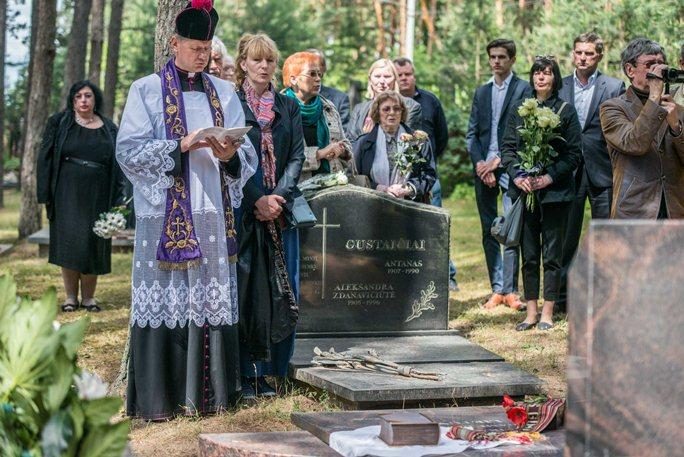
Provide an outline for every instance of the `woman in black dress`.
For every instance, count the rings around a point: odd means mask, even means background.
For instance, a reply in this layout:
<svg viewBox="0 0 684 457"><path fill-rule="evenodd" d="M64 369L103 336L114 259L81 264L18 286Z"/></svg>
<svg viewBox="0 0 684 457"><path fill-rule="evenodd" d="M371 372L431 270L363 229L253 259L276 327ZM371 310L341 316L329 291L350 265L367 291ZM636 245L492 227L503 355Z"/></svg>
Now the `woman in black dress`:
<svg viewBox="0 0 684 457"><path fill-rule="evenodd" d="M88 81L79 81L71 87L67 100L67 109L49 117L43 139L38 160L37 190L39 203L45 203L50 226L49 262L61 266L66 298L61 308L67 312L79 309L78 292L80 283L82 306L89 311L101 311L94 298L98 275L110 273L111 269L111 241L96 236L92 229L100 214L121 203L125 179L114 157L117 128L112 121L101 115L102 95L98 87Z"/></svg>

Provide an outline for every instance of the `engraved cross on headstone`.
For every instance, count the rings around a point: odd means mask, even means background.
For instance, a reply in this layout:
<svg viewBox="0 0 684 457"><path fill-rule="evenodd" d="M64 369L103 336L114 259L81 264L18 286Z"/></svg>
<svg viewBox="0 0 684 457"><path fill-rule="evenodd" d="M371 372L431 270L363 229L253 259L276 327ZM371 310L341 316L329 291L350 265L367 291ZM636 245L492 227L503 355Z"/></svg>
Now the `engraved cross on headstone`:
<svg viewBox="0 0 684 457"><path fill-rule="evenodd" d="M325 299L326 270L327 232L327 228L341 228L340 224L327 224L327 207L324 207L322 213L322 224L317 224L312 228L322 228L322 280L321 295L321 299Z"/></svg>

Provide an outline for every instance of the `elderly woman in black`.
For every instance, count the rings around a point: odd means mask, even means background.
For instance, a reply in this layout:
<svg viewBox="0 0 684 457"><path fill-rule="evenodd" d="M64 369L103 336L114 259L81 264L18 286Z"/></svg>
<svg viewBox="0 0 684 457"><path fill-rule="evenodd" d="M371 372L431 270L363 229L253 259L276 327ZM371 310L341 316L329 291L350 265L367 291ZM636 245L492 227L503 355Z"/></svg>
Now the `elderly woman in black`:
<svg viewBox="0 0 684 457"><path fill-rule="evenodd" d="M516 330L521 331L531 329L536 325L539 330L547 330L553 327L552 321L554 304L558 297L561 278L562 247L566 222L574 195L573 172L578 165L581 155L581 129L575 108L559 99L558 92L562 85L561 75L557 62L551 57L544 56L536 58L530 71L530 82L538 104L552 109L560 118L560 124L556 129L561 138L550 141L550 145L558 154L539 176L530 176L521 171L518 151L524 145L517 129L524 124L517 107L512 111L502 144L502 165L508 172L514 185L509 186L508 193L513 201L531 192L535 193L535 207L530 211L525 204L521 239L522 267L525 298L527 302L527 315L525 320L516 326ZM543 305L540 319L537 314L540 283L540 255L543 259L544 278Z"/></svg>
<svg viewBox="0 0 684 457"><path fill-rule="evenodd" d="M401 176L401 156L405 146L400 140L402 134L411 134L415 133L405 123L409 113L403 97L398 93L390 90L377 94L370 108L369 116L373 123L373 128L369 133L362 135L354 145L353 156L359 174L368 176L374 189L385 192L394 197L419 201L429 201L428 196L436 177L429 141L425 141L419 150L418 157L407 176Z"/></svg>
<svg viewBox="0 0 684 457"><path fill-rule="evenodd" d="M243 188L244 196L241 207L236 213L239 240L238 279L240 322L240 352L242 376L242 397L248 399L258 396L273 396L277 393L266 381L264 376L286 376L294 345L299 283L299 241L297 228L285 228L284 213L290 208L298 190L297 185L304 160L304 139L299 104L293 99L274 90L274 80L279 54L277 46L269 36L261 34L245 34L239 39L236 66L237 95L242 103L246 124L252 127L248 135L259 156L259 167Z"/></svg>
<svg viewBox="0 0 684 457"><path fill-rule="evenodd" d="M111 272L111 240L102 239L95 235L92 228L100 213L108 211L123 200L123 191L126 181L114 157L117 128L114 123L101 114L102 94L98 87L88 81L79 81L71 87L67 100L67 109L49 117L43 138L37 165L37 194L39 203L45 203L50 226L49 262L61 267L66 299L61 307L64 312L75 311L80 306L89 311L101 311L94 298L98 275ZM81 306L78 300L79 283L81 291Z"/></svg>

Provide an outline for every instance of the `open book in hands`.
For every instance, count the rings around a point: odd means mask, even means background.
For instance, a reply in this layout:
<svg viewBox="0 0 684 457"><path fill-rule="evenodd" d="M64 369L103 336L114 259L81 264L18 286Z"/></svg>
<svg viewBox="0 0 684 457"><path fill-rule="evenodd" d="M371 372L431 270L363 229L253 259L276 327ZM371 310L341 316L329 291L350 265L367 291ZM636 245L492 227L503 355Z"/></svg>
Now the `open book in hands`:
<svg viewBox="0 0 684 457"><path fill-rule="evenodd" d="M210 127L200 130L195 136L191 145L192 146L200 142L205 141L207 137L213 136L219 141L225 141L229 137L234 140L240 139L253 127L248 126L246 127L225 128L221 127Z"/></svg>

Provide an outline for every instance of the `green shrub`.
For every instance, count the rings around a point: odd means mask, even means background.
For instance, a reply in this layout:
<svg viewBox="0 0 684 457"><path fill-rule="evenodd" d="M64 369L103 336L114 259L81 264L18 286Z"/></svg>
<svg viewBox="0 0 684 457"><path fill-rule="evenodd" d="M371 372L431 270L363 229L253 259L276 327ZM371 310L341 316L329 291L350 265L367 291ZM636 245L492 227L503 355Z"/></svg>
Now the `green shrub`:
<svg viewBox="0 0 684 457"><path fill-rule="evenodd" d="M20 169L20 165L21 163L19 158L17 157L10 157L4 160L4 168L5 172L12 171L17 171Z"/></svg>
<svg viewBox="0 0 684 457"><path fill-rule="evenodd" d="M16 284L12 278L6 275L0 278L0 447L2 455L28 457L89 456L120 457L126 447L129 425L127 420L112 424L111 418L121 409L121 399L106 396L107 386L95 375L77 368L77 351L82 342L89 320L85 318L71 323L60 325L55 321L57 311L56 292L52 287L40 300L16 297Z"/></svg>

